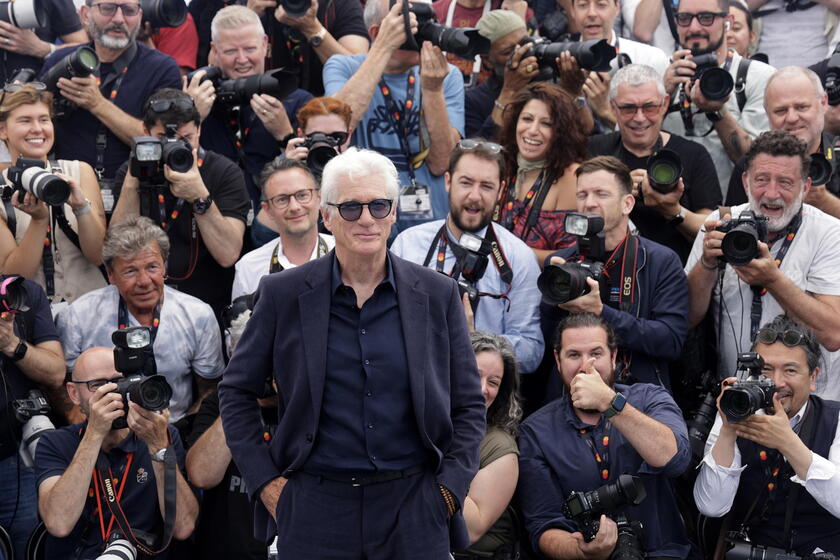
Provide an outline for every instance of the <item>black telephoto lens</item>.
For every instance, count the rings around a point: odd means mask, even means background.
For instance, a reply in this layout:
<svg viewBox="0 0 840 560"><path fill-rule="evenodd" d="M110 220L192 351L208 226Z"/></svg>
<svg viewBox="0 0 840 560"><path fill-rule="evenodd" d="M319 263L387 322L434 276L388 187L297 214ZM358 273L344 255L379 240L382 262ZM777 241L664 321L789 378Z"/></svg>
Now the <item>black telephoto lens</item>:
<svg viewBox="0 0 840 560"><path fill-rule="evenodd" d="M833 167L830 161L821 153L815 153L810 156L811 160L808 174L811 180L811 184L814 186L826 185L831 179L833 172Z"/></svg>
<svg viewBox="0 0 840 560"><path fill-rule="evenodd" d="M222 78L222 70L215 66L204 66L193 71L189 72L187 76L188 82L191 81L195 74L202 70L206 71L201 80L202 84L205 81L209 80L215 84L217 84Z"/></svg>
<svg viewBox="0 0 840 560"><path fill-rule="evenodd" d="M219 83L216 91L217 97L217 103L232 106L240 105L249 103L252 96L256 94L267 94L281 100L286 97L297 88L297 77L281 68L261 74L223 81Z"/></svg>
<svg viewBox="0 0 840 560"><path fill-rule="evenodd" d="M173 170L180 173L184 173L188 171L192 168L194 161L192 151L186 143L182 141L172 141L163 143L161 160Z"/></svg>
<svg viewBox="0 0 840 560"><path fill-rule="evenodd" d="M95 51L91 48L87 46L82 46L66 56L47 71L42 80L48 90L54 92L58 91L57 83L60 78L85 77L91 75L99 66L99 60Z"/></svg>
<svg viewBox="0 0 840 560"><path fill-rule="evenodd" d="M182 25L186 19L188 9L184 0L141 0L141 6L143 13L143 21L150 23L152 28L156 29L163 28L173 28Z"/></svg>

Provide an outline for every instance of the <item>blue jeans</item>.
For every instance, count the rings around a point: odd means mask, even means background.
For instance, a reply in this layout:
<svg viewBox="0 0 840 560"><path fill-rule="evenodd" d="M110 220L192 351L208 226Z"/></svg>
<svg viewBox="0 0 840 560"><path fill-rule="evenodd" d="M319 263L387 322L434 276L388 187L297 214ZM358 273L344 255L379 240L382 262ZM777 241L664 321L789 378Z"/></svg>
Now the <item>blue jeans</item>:
<svg viewBox="0 0 840 560"><path fill-rule="evenodd" d="M38 524L37 499L34 470L26 467L20 461L17 454L0 461L0 513L0 523L10 535L14 546L15 560L25 560L25 556L27 541ZM0 552L0 560L8 560L3 558Z"/></svg>

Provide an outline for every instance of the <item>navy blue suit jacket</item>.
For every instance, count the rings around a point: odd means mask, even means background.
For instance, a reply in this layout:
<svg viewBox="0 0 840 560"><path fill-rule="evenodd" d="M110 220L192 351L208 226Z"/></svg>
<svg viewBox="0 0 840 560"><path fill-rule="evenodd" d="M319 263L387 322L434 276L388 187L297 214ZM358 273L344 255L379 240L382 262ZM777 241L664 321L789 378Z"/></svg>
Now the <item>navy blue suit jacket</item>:
<svg viewBox="0 0 840 560"><path fill-rule="evenodd" d="M219 389L223 426L229 447L255 504L255 528L257 539L274 534L259 496L264 485L280 476L290 477L305 464L317 435L326 371L327 338L331 296L330 289L333 253L282 273L263 276L256 293L254 310L223 377ZM451 278L391 255L409 370L412 403L420 435L432 458L437 482L447 488L462 504L479 465L478 446L484 434L486 409L457 284ZM262 394L266 377L272 372L278 388L280 403L278 428L270 443L265 442L256 398ZM451 521L451 534L466 535L460 513Z"/></svg>

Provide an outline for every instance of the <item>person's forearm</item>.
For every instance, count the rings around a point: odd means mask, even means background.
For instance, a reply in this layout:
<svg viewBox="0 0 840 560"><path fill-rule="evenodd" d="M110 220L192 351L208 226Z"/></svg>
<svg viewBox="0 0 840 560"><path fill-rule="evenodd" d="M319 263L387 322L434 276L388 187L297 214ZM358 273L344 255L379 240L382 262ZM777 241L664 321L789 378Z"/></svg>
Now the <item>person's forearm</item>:
<svg viewBox="0 0 840 560"><path fill-rule="evenodd" d="M366 113L376 88L391 56L392 51L374 43L364 61L357 71L349 78L345 84L333 97L349 105L352 110L352 116L350 129L354 129Z"/></svg>
<svg viewBox="0 0 840 560"><path fill-rule="evenodd" d="M686 239L693 242L704 223L707 219L708 214L712 211L709 209L702 209L697 212L693 212L683 207L684 215L683 222L676 227L677 231Z"/></svg>
<svg viewBox="0 0 840 560"><path fill-rule="evenodd" d="M125 112L108 100L103 100L92 108L89 111L126 145L130 145L132 137L144 136L143 124L141 120L132 116Z"/></svg>
<svg viewBox="0 0 840 560"><path fill-rule="evenodd" d="M242 247L245 224L236 218L229 218L222 215L217 205L213 203L204 215L196 215L196 221L204 243L210 253L219 265L226 268L233 266L239 258Z"/></svg>
<svg viewBox="0 0 840 560"><path fill-rule="evenodd" d="M547 557L553 560L585 560L585 556L581 552L577 541L573 538L569 532L559 529L548 529L540 536L539 543L540 552Z"/></svg>
<svg viewBox="0 0 840 560"><path fill-rule="evenodd" d="M113 210L110 222L114 224L124 220L132 216L138 215L140 210L140 203L139 190L136 185L130 185L124 180L118 200Z"/></svg>
<svg viewBox="0 0 840 560"><path fill-rule="evenodd" d="M27 343L28 349L24 357L16 363L17 368L33 381L49 388L59 387L64 381L66 366L59 341L51 341L35 345Z"/></svg>
<svg viewBox="0 0 840 560"><path fill-rule="evenodd" d="M442 175L447 170L451 153L458 141L459 133L450 125L442 85L439 90L429 90L424 88L422 91L423 115L429 135L429 154L426 161L430 172L437 176Z"/></svg>
<svg viewBox="0 0 840 560"><path fill-rule="evenodd" d="M39 513L47 529L52 536L63 537L68 535L72 532L84 509L88 494L92 474L101 446L101 439L97 438L86 431L68 467L48 492L39 494Z"/></svg>
<svg viewBox="0 0 840 560"><path fill-rule="evenodd" d="M345 55L362 54L367 52L367 46L363 46L369 44L365 38L360 36L355 36L360 41L345 41L345 43L350 43L350 46L344 44L327 31L318 47L312 47L323 65L332 55ZM306 37L307 41L311 37Z"/></svg>
<svg viewBox="0 0 840 560"><path fill-rule="evenodd" d="M678 449L675 435L668 426L646 415L627 402L622 412L608 420L619 430L645 462L652 467L664 467L676 454Z"/></svg>
<svg viewBox="0 0 840 560"><path fill-rule="evenodd" d="M689 328L693 327L700 323L705 316L709 307L711 300L718 269L710 270L705 267L701 255L700 259L695 265L687 276L689 297L689 303L688 324Z"/></svg>
<svg viewBox="0 0 840 560"><path fill-rule="evenodd" d="M824 189L821 196L815 198L810 196L810 195L814 194L815 189L813 186L806 201L826 213L836 218L840 218L840 198Z"/></svg>
<svg viewBox="0 0 840 560"><path fill-rule="evenodd" d="M10 252L2 266L3 274L17 274L31 279L35 277L41 264L43 247L49 223L49 219L38 220L32 219L17 247Z"/></svg>
<svg viewBox="0 0 840 560"><path fill-rule="evenodd" d="M98 210L92 209L88 212L76 217L78 226L79 241L82 253L88 261L97 266L102 263L102 250L105 233L105 218L104 214L100 214Z"/></svg>
<svg viewBox="0 0 840 560"><path fill-rule="evenodd" d="M745 155L752 143L752 138L737 122L727 109L722 112L722 118L714 126L720 140L727 154L732 162L736 162Z"/></svg>
<svg viewBox="0 0 840 560"><path fill-rule="evenodd" d="M832 307L805 293L788 278L780 272L775 280L765 287L787 314L813 332L822 346L832 352L840 349L840 314Z"/></svg>
<svg viewBox="0 0 840 560"><path fill-rule="evenodd" d="M712 456L716 464L722 467L731 468L735 457L736 441L737 437L734 430L728 430L722 428L718 437L711 451Z"/></svg>
<svg viewBox="0 0 840 560"><path fill-rule="evenodd" d="M176 471L176 513L172 536L176 539L183 540L188 539L194 529L198 511L198 505L194 494L185 480L176 463L175 467ZM165 519L165 463L157 461L152 461L158 496L159 508L163 519ZM166 453L175 453L175 448L171 446Z"/></svg>
<svg viewBox="0 0 840 560"><path fill-rule="evenodd" d="M211 489L220 483L229 465L232 458L230 451L227 446L222 425L221 418L218 418L192 446L186 456L186 469L191 483L195 486L202 489Z"/></svg>
<svg viewBox="0 0 840 560"><path fill-rule="evenodd" d="M780 448L779 450L791 466L798 477L804 481L812 462L812 452L800 438L797 436L791 438L791 441L786 445Z"/></svg>
<svg viewBox="0 0 840 560"><path fill-rule="evenodd" d="M659 0L642 0L635 9L634 20L632 30L633 35L640 41L646 43L651 43L655 32L661 21L662 9L662 2Z"/></svg>
<svg viewBox="0 0 840 560"><path fill-rule="evenodd" d="M533 248L532 249L540 269L543 269L545 261L554 251L550 250L537 249Z"/></svg>
<svg viewBox="0 0 840 560"><path fill-rule="evenodd" d="M514 100L517 92L503 88L498 97L491 113L491 118L499 127L503 126L504 118L504 108Z"/></svg>

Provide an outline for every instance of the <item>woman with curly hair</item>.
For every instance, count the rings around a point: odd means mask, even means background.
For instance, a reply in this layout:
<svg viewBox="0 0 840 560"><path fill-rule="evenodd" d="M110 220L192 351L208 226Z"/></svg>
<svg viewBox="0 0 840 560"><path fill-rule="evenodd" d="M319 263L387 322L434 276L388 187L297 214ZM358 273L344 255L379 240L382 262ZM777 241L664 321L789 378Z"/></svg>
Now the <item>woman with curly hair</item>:
<svg viewBox="0 0 840 560"><path fill-rule="evenodd" d="M576 239L565 232L564 221L567 211L576 207L574 170L587 156L587 135L578 117L574 99L560 87L546 82L534 82L525 87L505 109L504 122L500 135L500 143L505 149L507 183L501 191L496 218L505 227L515 234L533 249L541 267L545 258L553 251L571 245Z"/></svg>
<svg viewBox="0 0 840 560"><path fill-rule="evenodd" d="M497 558L502 550L513 551L517 529L508 507L518 481L518 448L515 439L522 416L522 409L518 392L518 377L516 361L511 344L503 336L479 331L471 333L471 343L476 356L487 412L486 417L487 431L480 445L480 468L473 480L463 506L463 512L471 544L467 551L453 552L454 558Z"/></svg>

